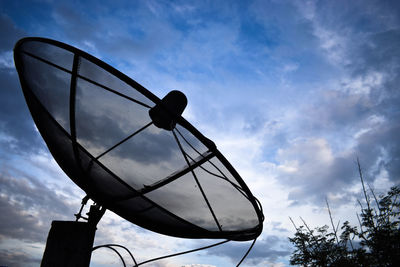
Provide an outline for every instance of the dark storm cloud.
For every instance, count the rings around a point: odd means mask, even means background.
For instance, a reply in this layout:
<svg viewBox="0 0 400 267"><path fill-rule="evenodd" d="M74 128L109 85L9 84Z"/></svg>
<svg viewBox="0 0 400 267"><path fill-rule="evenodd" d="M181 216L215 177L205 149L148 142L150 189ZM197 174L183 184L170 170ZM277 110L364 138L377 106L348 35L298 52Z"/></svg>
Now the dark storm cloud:
<svg viewBox="0 0 400 267"><path fill-rule="evenodd" d="M254 246L245 261L246 264L251 265L257 265L265 261L270 262L275 262L278 258L288 256L290 253L289 241L285 238L280 237L272 235L270 235L263 238L264 239L257 240ZM232 242L234 243L229 243L213 248L207 250L207 254L220 256L227 257L235 264L239 262L244 255L248 249L251 243L249 242L244 243L242 242Z"/></svg>
<svg viewBox="0 0 400 267"><path fill-rule="evenodd" d="M31 255L25 253L20 251L21 250L14 249L12 250L0 250L0 262L1 266L6 266L21 267L29 265L34 265L39 266L41 261L41 259L36 259L31 257Z"/></svg>
<svg viewBox="0 0 400 267"><path fill-rule="evenodd" d="M377 176L381 170L387 170L390 178L394 183L399 184L400 182L400 144L398 135L400 131L400 123L396 122L389 122L376 129L370 131L362 135L358 140L359 142L357 148L360 154L360 158L364 163L365 168L370 170L371 177ZM374 168L369 168L367 167L372 165L378 165Z"/></svg>
<svg viewBox="0 0 400 267"><path fill-rule="evenodd" d="M323 205L324 200L328 193L340 193L347 188L349 183L352 183L357 176L357 166L355 163L356 155L351 153L345 154L341 156L334 156L328 142L323 139L310 138L310 139L299 140L291 144L290 147L279 152L279 160L283 162L279 167L281 183L290 184L291 188L287 197L293 201L292 205L304 204L309 201L311 201L319 205ZM341 203L345 203L348 199L341 199Z"/></svg>
<svg viewBox="0 0 400 267"><path fill-rule="evenodd" d="M1 195L0 200L2 219L0 222L0 239L12 238L32 242L45 242L52 218L62 219L66 219L68 215L72 216L74 211L72 207L68 205L64 197L56 193L38 180L27 175L20 174L16 177L11 175L3 168L0 174L0 182L1 186L0 191Z"/></svg>
<svg viewBox="0 0 400 267"><path fill-rule="evenodd" d="M301 108L302 120L297 124L303 135L290 143L286 148L282 148L277 157L282 160L280 180L292 186L288 198L298 204L310 201L323 206L324 199L329 193L338 194L345 193L336 204L347 203L356 195L347 192L348 185L359 183L356 160L359 156L366 182L372 183L382 171L387 171L389 178L395 183L400 183L400 141L398 134L400 127L400 87L400 16L394 11L400 7L396 4L381 5L372 1L365 5L359 1L353 6L347 5L342 12L332 12L329 4L323 3L317 4L314 19L320 28L345 37L346 43L341 43L339 49L346 76L334 88L330 84L317 95L313 95L314 99L311 105ZM388 20L383 20L384 15Z"/></svg>
<svg viewBox="0 0 400 267"><path fill-rule="evenodd" d="M371 90L369 97L374 105L373 110L376 115L380 116L385 120L380 125L361 135L358 140L358 146L357 148L362 156L366 160L368 165L374 163L379 165L378 169L375 173L382 169L386 169L389 173L389 177L396 183L400 183L400 141L398 134L400 127L400 60L400 28L394 30L390 30L372 35L369 39L368 45L364 45L356 55L363 59L362 63L353 65L355 75L361 75L369 71L381 72L388 77L378 90Z"/></svg>
<svg viewBox="0 0 400 267"><path fill-rule="evenodd" d="M302 122L304 127L306 127L315 133L330 131L339 131L344 129L360 127L364 119L369 116L375 114L375 111L371 110L371 104L367 96L365 96L358 94L350 94L346 92L335 90L325 90L318 99L315 104L307 108L306 113L308 116L305 121Z"/></svg>
<svg viewBox="0 0 400 267"><path fill-rule="evenodd" d="M399 118L400 112L400 52L398 48L400 47L400 23L398 29L385 31L370 35L365 42L358 49L354 48L354 54L357 59L349 67L352 71L354 78L360 78L366 80L376 72L383 76L382 82L372 86L366 96L367 100L360 99L360 101L366 101L369 109L367 113L356 110L359 117L352 120L341 119L349 124L361 121L370 121L374 118L380 118L380 122L370 126L368 130L357 138L357 145L355 149L366 168L373 175L386 168L389 173L389 178L396 183L400 183L400 170L399 166L400 158L400 141L398 134L400 127L400 122ZM366 166L378 165L378 170Z"/></svg>
<svg viewBox="0 0 400 267"><path fill-rule="evenodd" d="M2 41L0 43L0 52L7 51L12 51L13 48L15 44L18 40L24 36L24 31L18 28L14 23L11 18L4 14L0 14L0 33L2 37Z"/></svg>
<svg viewBox="0 0 400 267"><path fill-rule="evenodd" d="M288 230L286 228L282 227L282 223L280 222L276 222L272 221L270 222L272 226L272 230L280 232L288 232Z"/></svg>
<svg viewBox="0 0 400 267"><path fill-rule="evenodd" d="M349 66L353 71L353 75L363 75L369 71L373 71L380 70L395 74L394 72L399 65L400 52L398 48L400 37L400 24L395 28L382 31L375 33L369 34L361 45L356 47L350 52L354 53L355 60Z"/></svg>

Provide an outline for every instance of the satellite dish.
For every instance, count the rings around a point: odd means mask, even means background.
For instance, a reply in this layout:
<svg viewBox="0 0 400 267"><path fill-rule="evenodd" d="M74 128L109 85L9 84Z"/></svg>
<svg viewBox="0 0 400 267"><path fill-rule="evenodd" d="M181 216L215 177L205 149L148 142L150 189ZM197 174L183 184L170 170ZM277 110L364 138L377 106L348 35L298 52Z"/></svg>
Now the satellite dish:
<svg viewBox="0 0 400 267"><path fill-rule="evenodd" d="M56 161L66 174L95 201L129 221L152 231L176 237L191 238L225 238L231 240L243 241L255 239L262 231L263 214L260 205L240 176L213 143L181 116L187 102L185 95L178 91L172 91L161 100L135 81L102 61L76 48L60 42L43 38L24 38L17 43L14 50L14 59L26 101L39 131Z"/></svg>

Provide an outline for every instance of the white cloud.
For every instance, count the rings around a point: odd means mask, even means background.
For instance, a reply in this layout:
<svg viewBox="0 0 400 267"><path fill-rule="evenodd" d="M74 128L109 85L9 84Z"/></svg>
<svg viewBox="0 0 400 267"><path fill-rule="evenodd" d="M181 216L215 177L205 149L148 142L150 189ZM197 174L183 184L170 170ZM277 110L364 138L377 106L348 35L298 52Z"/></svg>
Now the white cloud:
<svg viewBox="0 0 400 267"><path fill-rule="evenodd" d="M8 51L0 53L0 69L13 69L14 67L13 52L11 51Z"/></svg>
<svg viewBox="0 0 400 267"><path fill-rule="evenodd" d="M182 266L183 267L217 267L214 265L210 265L196 264L191 264Z"/></svg>
<svg viewBox="0 0 400 267"><path fill-rule="evenodd" d="M302 169L308 169L306 165L310 164L311 166L314 162L318 163L317 165L323 164L324 166L328 166L333 163L333 158L332 151L326 139L320 138L310 138L304 139L293 140L290 145L289 149L278 149L277 156L281 163L287 160L294 162L298 165L302 165Z"/></svg>
<svg viewBox="0 0 400 267"><path fill-rule="evenodd" d="M351 63L346 52L347 44L348 40L343 33L336 33L335 31L329 30L325 28L316 22L314 22L314 33L316 37L320 40L320 44L321 48L325 51L327 57L333 64L340 65L345 65Z"/></svg>
<svg viewBox="0 0 400 267"><path fill-rule="evenodd" d="M284 65L283 68L283 72L289 73L292 72L296 71L299 67L299 64L297 63L288 63Z"/></svg>
<svg viewBox="0 0 400 267"><path fill-rule="evenodd" d="M341 80L342 86L342 90L351 95L368 95L374 90L379 90L384 83L387 79L387 75L385 73L376 71L372 71L367 73L366 73L361 76L351 77L347 77Z"/></svg>

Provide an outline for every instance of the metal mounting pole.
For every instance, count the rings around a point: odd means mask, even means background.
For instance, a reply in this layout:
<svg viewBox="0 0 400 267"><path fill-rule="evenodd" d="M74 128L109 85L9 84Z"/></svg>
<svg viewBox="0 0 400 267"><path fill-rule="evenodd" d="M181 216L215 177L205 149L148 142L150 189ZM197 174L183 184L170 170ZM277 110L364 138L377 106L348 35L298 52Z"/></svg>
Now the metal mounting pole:
<svg viewBox="0 0 400 267"><path fill-rule="evenodd" d="M44 253L41 264L41 267L51 267L55 266L66 267L89 267L95 233L97 224L105 212L106 208L102 208L98 205L92 205L88 214L88 222L68 221L53 221L51 229L50 229Z"/></svg>

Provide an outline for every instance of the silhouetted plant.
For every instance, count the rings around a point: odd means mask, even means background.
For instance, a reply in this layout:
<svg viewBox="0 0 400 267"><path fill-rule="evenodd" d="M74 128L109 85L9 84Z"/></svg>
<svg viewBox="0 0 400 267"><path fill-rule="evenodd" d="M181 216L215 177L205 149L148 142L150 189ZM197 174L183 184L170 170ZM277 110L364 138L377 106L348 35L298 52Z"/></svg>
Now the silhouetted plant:
<svg viewBox="0 0 400 267"><path fill-rule="evenodd" d="M332 217L328 201L326 201L332 228L330 232L328 226L316 227L313 231L300 216L303 225L297 227L292 219L289 217L295 228L296 232L293 238L289 238L290 242L294 244L295 250L291 256L290 261L290 265L315 266L342 266L346 267L357 266L398 266L400 258L400 187L393 187L384 195L377 197L372 189L369 188L370 194L368 194L364 184L364 180L359 161L357 160L359 174L366 204L365 208L359 200L358 202L361 208L361 215L357 214L359 226L351 226L349 222L345 221L340 228L340 235L339 232L339 221L335 227ZM371 194L374 200L375 201L371 201Z"/></svg>

